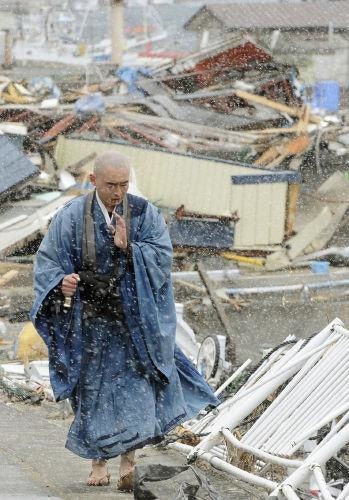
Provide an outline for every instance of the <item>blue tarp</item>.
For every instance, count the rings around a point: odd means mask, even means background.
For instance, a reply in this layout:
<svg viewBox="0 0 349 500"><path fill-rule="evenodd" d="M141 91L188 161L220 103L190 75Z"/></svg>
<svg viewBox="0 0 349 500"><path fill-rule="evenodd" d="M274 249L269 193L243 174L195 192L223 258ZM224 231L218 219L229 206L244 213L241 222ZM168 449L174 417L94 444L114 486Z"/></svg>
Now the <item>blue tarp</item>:
<svg viewBox="0 0 349 500"><path fill-rule="evenodd" d="M134 93L139 92L144 94L141 89L137 86L137 82L140 76L150 76L151 74L150 69L143 67L139 67L121 66L116 72L116 76L122 80L123 82L127 84L129 93Z"/></svg>

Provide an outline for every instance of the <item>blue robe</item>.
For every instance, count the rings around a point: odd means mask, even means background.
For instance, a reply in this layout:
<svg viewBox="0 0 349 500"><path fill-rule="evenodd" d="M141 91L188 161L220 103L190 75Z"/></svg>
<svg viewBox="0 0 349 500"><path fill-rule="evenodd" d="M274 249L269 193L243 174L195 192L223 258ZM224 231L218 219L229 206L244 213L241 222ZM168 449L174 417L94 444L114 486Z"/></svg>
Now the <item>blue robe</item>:
<svg viewBox="0 0 349 500"><path fill-rule="evenodd" d="M59 306L56 300L60 283L65 275L81 270L85 197L76 198L61 209L53 219L37 253L34 283L36 298L31 314L32 321L48 346L51 384L57 400L71 398L76 415L68 436L67 447L84 458L110 458L160 438L173 427L197 414L202 408L219 402L203 378L175 344L176 317L171 279L172 249L166 225L158 209L141 198L127 194L131 214L129 236L133 264L121 279L120 288L124 317L123 321L102 317L83 319L79 290L75 294L72 308L68 311ZM99 273L106 274L112 269L113 241L98 203L94 200L92 207L95 233L96 263ZM126 255L122 253L120 259L126 259Z"/></svg>

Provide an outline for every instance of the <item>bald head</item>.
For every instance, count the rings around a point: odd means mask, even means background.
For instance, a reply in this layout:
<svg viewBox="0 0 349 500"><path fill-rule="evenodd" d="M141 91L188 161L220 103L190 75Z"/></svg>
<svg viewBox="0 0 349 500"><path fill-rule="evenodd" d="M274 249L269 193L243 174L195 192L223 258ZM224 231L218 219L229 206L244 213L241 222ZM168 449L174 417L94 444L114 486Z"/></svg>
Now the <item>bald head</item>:
<svg viewBox="0 0 349 500"><path fill-rule="evenodd" d="M130 171L130 164L128 159L121 154L113 151L106 151L96 157L94 169L90 176L91 183L95 186L100 199L109 212L112 212L116 205L121 203L128 190Z"/></svg>
<svg viewBox="0 0 349 500"><path fill-rule="evenodd" d="M127 157L115 151L109 150L97 155L95 161L93 173L96 175L102 172L106 169L114 168L117 169L126 169L129 173L130 169L130 163Z"/></svg>

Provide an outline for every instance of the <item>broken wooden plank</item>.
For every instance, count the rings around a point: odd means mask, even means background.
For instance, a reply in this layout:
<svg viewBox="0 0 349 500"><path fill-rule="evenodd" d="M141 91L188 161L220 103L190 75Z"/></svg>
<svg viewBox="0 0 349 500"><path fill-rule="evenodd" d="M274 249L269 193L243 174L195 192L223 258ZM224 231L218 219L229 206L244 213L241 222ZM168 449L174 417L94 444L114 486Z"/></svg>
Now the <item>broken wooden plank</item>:
<svg viewBox="0 0 349 500"><path fill-rule="evenodd" d="M288 252L288 257L292 260L296 257L300 255L311 242L331 223L332 217L332 213L329 207L325 206L320 212L313 220L309 221L297 235L292 238L287 242Z"/></svg>
<svg viewBox="0 0 349 500"><path fill-rule="evenodd" d="M317 236L305 250L306 253L322 250L329 240L330 240L349 207L349 183L342 172L337 171L319 187L316 194L319 198L317 203L327 204L331 211L332 215L331 223Z"/></svg>
<svg viewBox="0 0 349 500"><path fill-rule="evenodd" d="M130 123L134 123L155 124L179 133L187 133L199 136L215 137L218 138L224 137L227 139L236 140L238 137L240 141L248 143L262 141L262 143L265 139L256 135L252 134L248 131L242 131L228 130L217 127L213 127L205 125L199 125L182 120L178 120L173 118L165 118L127 111L122 110L118 110L117 118L112 118L108 117L103 119L102 123L107 126L111 127L116 126L124 126Z"/></svg>
<svg viewBox="0 0 349 500"><path fill-rule="evenodd" d="M0 277L0 287L4 287L6 285L13 279L18 276L19 272L18 270L12 270L14 269L10 270Z"/></svg>
<svg viewBox="0 0 349 500"><path fill-rule="evenodd" d="M269 107L282 113L286 113L291 116L295 117L302 118L304 111L301 107L297 108L288 106L274 101L267 98L244 91L240 90L236 90L235 93L237 96L250 102L257 103ZM321 117L315 115L309 114L309 121L317 124L321 122Z"/></svg>
<svg viewBox="0 0 349 500"><path fill-rule="evenodd" d="M223 307L220 300L216 294L209 277L207 273L204 269L201 263L197 263L197 268L198 272L205 287L210 298L212 304L222 325L224 328L228 338L227 339L229 343L229 360L234 364L236 353L235 346L234 333L231 327L231 323L226 315Z"/></svg>
<svg viewBox="0 0 349 500"><path fill-rule="evenodd" d="M39 142L40 144L44 144L55 138L60 134L70 129L77 121L77 117L74 113L70 113L65 116L60 120L53 125L48 131L44 133Z"/></svg>
<svg viewBox="0 0 349 500"><path fill-rule="evenodd" d="M263 152L259 158L254 161L254 164L259 165L266 166L269 168L273 168L279 165L283 160L289 156L294 155L300 154L306 151L309 147L311 143L310 137L306 134L302 134L295 137L285 142L281 142L280 144L275 144L271 146Z"/></svg>
<svg viewBox="0 0 349 500"><path fill-rule="evenodd" d="M287 249L277 252L267 257L266 264L266 269L270 270L280 268L288 265L295 259L305 253L313 252L321 250L330 240L349 206L349 184L342 172L335 172L331 177L324 182L313 196L308 200L309 211L306 206L303 212L307 217L303 222L301 228L296 235L288 240L287 245Z"/></svg>
<svg viewBox="0 0 349 500"><path fill-rule="evenodd" d="M95 159L97 155L97 153L93 152L82 159L69 166L65 169L73 175L79 175L82 168L87 164Z"/></svg>
<svg viewBox="0 0 349 500"><path fill-rule="evenodd" d="M285 233L286 237L290 237L294 231L295 224L296 220L297 208L300 191L300 184L288 184L288 191L286 205L286 214L285 229Z"/></svg>
<svg viewBox="0 0 349 500"><path fill-rule="evenodd" d="M315 238L319 236L324 229L331 223L332 217L330 209L326 206L321 211L314 220L311 221L303 227L301 231L287 242L287 247L266 257L265 270L274 270L286 267L297 257L302 254Z"/></svg>

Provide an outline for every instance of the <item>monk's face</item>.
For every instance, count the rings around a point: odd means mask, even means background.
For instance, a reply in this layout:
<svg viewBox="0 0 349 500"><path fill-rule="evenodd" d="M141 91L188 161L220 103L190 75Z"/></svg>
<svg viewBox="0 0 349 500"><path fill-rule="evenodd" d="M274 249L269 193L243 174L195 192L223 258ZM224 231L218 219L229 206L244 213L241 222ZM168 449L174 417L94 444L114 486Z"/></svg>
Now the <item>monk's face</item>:
<svg viewBox="0 0 349 500"><path fill-rule="evenodd" d="M97 192L101 200L110 213L115 207L115 206L121 203L128 189L129 183L129 170L126 168L104 167L103 169L95 174L91 174L90 179L93 185L95 185Z"/></svg>

